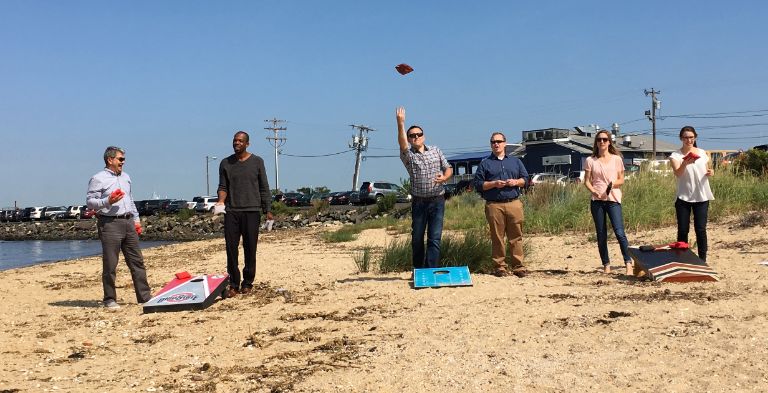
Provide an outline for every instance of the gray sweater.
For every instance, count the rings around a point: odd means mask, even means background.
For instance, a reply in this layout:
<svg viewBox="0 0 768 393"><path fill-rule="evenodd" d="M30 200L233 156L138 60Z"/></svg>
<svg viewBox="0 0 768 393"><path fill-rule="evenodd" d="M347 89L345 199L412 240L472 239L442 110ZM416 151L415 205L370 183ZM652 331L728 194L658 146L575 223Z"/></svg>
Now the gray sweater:
<svg viewBox="0 0 768 393"><path fill-rule="evenodd" d="M271 195L264 163L262 158L253 154L245 161L241 161L233 154L220 162L219 171L219 183L218 190L227 192L225 206L228 211L260 211L265 214L271 210Z"/></svg>

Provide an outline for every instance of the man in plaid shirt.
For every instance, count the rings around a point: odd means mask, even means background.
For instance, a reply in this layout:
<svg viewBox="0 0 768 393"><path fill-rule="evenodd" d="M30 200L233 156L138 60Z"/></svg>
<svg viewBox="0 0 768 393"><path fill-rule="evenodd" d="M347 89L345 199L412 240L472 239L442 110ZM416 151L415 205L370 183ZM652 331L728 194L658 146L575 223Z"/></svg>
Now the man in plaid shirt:
<svg viewBox="0 0 768 393"><path fill-rule="evenodd" d="M396 109L400 157L410 176L412 203L412 251L414 268L437 268L440 258L440 248L445 204L444 193L444 184L452 175L453 171L442 152L437 147L424 145L424 132L421 127L414 125L405 130L405 110L402 106ZM425 253L424 237L425 230L427 234L426 251L426 258Z"/></svg>

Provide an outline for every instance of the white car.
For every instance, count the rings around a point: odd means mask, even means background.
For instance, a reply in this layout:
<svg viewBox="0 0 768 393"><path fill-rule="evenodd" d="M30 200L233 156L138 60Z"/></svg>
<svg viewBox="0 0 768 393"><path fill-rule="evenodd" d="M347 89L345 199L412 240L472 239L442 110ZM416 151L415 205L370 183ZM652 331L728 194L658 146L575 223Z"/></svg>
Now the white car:
<svg viewBox="0 0 768 393"><path fill-rule="evenodd" d="M195 209L196 212L204 213L205 212L213 212L213 207L218 201L218 196L198 196L193 198L193 202L196 202Z"/></svg>

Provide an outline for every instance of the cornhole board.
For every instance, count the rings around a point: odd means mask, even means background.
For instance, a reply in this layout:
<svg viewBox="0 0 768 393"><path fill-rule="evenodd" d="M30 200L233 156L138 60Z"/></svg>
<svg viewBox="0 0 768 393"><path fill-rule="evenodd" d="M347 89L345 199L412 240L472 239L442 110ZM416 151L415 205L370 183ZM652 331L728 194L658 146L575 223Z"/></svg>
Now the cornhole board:
<svg viewBox="0 0 768 393"><path fill-rule="evenodd" d="M467 266L460 266L458 267L428 268L414 269L414 288L439 287L468 286L472 286L470 274Z"/></svg>
<svg viewBox="0 0 768 393"><path fill-rule="evenodd" d="M186 271L176 274L173 280L164 286L154 297L144 304L143 309L143 313L189 310L197 310L207 308L215 301L216 297L222 294L228 284L228 274L219 274L211 275L205 274L194 276L189 275Z"/></svg>
<svg viewBox="0 0 768 393"><path fill-rule="evenodd" d="M653 281L668 282L686 282L719 281L718 274L689 249L665 249L650 251L642 251L638 248L630 247L629 251L631 258L635 261L634 273L637 278L646 275Z"/></svg>

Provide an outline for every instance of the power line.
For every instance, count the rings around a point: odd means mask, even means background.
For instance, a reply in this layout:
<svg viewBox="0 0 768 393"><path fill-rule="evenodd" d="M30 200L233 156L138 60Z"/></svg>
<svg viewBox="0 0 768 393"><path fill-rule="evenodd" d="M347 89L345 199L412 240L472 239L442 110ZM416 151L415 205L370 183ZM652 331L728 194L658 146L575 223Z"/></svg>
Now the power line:
<svg viewBox="0 0 768 393"><path fill-rule="evenodd" d="M356 150L354 149L351 149L343 151L334 153L323 154L319 155L295 155L283 153L282 151L278 154L291 157L305 158L309 158L326 157L331 156L338 155L350 152Z"/></svg>

